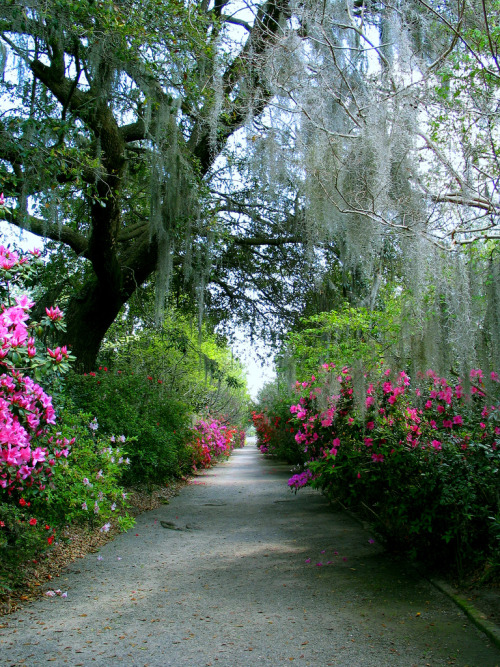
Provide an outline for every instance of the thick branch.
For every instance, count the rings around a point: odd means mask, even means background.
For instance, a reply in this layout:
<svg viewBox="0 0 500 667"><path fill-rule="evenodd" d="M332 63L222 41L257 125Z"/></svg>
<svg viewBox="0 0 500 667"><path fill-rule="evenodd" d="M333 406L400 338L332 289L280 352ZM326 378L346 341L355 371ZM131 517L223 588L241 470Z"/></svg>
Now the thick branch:
<svg viewBox="0 0 500 667"><path fill-rule="evenodd" d="M25 228L33 234L43 238L47 238L64 244L70 247L79 256L87 257L88 243L85 237L74 230L66 226L51 225L44 220L31 216L22 216L16 211L3 206L0 210L0 219L1 219L21 229Z"/></svg>

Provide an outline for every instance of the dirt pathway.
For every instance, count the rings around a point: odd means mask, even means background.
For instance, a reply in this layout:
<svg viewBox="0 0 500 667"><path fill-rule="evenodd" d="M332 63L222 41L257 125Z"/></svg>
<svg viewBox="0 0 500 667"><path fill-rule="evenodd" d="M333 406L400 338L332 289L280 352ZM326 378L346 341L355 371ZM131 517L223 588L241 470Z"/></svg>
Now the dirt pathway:
<svg viewBox="0 0 500 667"><path fill-rule="evenodd" d="M67 597L44 598L5 619L0 630L0 665L12 665L131 666L229 666L298 664L315 666L458 665L493 667L500 665L500 652L466 618L453 603L403 564L389 559L365 531L345 514L333 512L319 494L306 490L295 497L286 489L287 467L264 460L251 443L244 449L236 450L230 461L200 476L166 506L140 516L135 528L74 564L58 578L55 587L67 592Z"/></svg>

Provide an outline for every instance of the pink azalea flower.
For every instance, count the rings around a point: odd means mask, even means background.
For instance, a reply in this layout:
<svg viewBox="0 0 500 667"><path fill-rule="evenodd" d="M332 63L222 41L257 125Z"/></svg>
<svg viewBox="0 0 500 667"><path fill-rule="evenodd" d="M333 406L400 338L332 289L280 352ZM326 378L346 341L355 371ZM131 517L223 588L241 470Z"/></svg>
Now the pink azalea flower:
<svg viewBox="0 0 500 667"><path fill-rule="evenodd" d="M44 462L46 459L46 450L40 447L37 447L32 453L32 464L34 465L39 462Z"/></svg>
<svg viewBox="0 0 500 667"><path fill-rule="evenodd" d="M54 309L54 307L46 308L45 310L47 315L51 321L56 322L62 319L63 315L62 311L56 306Z"/></svg>

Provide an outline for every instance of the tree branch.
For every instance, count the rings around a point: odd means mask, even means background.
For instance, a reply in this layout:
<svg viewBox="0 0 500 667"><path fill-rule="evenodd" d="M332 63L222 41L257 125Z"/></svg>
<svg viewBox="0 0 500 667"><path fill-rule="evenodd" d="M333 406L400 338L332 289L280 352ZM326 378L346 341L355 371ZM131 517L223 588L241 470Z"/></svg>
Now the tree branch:
<svg viewBox="0 0 500 667"><path fill-rule="evenodd" d="M13 210L6 207L0 207L0 219L5 221L21 229L25 229L33 234L42 238L47 238L64 244L71 248L76 254L87 258L88 243L86 238L74 230L66 226L59 227L58 225L51 224L44 220L31 216L22 216L17 210Z"/></svg>

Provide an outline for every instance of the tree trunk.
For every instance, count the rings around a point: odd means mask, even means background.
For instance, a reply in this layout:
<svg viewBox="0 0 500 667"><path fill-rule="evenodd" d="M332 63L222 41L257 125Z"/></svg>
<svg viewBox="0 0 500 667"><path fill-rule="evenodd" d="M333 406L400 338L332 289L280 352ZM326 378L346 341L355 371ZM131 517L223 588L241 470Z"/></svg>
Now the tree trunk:
<svg viewBox="0 0 500 667"><path fill-rule="evenodd" d="M96 360L101 343L107 331L117 316L121 308L127 300L128 296L100 284L96 278L88 282L77 296L71 298L66 313L67 330L63 337L63 341L76 357L75 369L79 372L87 372L95 370Z"/></svg>

